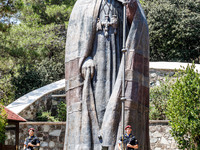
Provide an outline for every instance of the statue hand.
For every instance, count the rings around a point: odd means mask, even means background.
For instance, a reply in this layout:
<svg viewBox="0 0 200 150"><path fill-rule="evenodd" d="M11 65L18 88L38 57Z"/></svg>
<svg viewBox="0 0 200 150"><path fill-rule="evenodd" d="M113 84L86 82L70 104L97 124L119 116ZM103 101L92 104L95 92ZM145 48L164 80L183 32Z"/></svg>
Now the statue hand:
<svg viewBox="0 0 200 150"><path fill-rule="evenodd" d="M91 80L93 78L94 74L94 63L91 57L88 57L83 63L82 67L81 72L82 77L85 79L87 71L90 71L91 75Z"/></svg>

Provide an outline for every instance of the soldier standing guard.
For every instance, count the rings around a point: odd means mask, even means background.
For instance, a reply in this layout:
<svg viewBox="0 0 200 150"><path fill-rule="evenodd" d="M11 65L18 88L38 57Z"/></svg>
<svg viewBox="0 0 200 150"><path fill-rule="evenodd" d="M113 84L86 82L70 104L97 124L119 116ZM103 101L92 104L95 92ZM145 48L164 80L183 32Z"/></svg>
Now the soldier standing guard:
<svg viewBox="0 0 200 150"><path fill-rule="evenodd" d="M126 132L122 137L121 135L119 142L118 141L118 146L119 150L124 150L125 147L125 150L133 150L138 149L138 142L135 137L136 136L134 136L131 134L132 128L130 125L127 125L125 128ZM122 147L124 148L121 148Z"/></svg>
<svg viewBox="0 0 200 150"><path fill-rule="evenodd" d="M24 150L32 150L38 148L39 148L40 144L40 142L38 138L34 135L34 130L35 132L34 128L30 128L28 131L29 133L29 137L26 138L24 144Z"/></svg>

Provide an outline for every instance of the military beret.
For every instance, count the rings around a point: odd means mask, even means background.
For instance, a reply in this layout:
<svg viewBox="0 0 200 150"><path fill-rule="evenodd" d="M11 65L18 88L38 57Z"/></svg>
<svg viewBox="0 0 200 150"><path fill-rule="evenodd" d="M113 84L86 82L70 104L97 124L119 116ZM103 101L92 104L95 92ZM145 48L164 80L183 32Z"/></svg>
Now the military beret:
<svg viewBox="0 0 200 150"><path fill-rule="evenodd" d="M125 130L128 128L133 128L129 125L128 124L125 128Z"/></svg>
<svg viewBox="0 0 200 150"><path fill-rule="evenodd" d="M34 128L31 128L27 131L29 132L31 129L34 133Z"/></svg>

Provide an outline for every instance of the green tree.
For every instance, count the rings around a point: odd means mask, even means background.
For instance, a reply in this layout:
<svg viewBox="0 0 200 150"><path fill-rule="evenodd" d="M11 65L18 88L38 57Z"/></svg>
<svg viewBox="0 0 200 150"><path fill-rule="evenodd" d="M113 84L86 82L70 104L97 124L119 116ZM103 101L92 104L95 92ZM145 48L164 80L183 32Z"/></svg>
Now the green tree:
<svg viewBox="0 0 200 150"><path fill-rule="evenodd" d="M0 104L0 143L4 143L6 137L5 134L5 127L7 124L7 118L6 120L7 116L6 113L4 109L3 105Z"/></svg>
<svg viewBox="0 0 200 150"><path fill-rule="evenodd" d="M168 100L167 109L167 116L170 121L170 124L172 128L171 132L173 136L179 145L179 148L183 149L187 149L194 150L200 149L200 95L200 74L199 74L194 70L195 66L194 64L191 66L187 66L186 70L184 71L180 71L180 76L172 87L172 89L170 93L170 99Z"/></svg>
<svg viewBox="0 0 200 150"><path fill-rule="evenodd" d="M200 46L199 48L200 34L200 4L198 0L146 0L143 4L146 14L149 26L150 42L150 59L153 61L176 61L191 62L195 59L197 63L200 63Z"/></svg>
<svg viewBox="0 0 200 150"><path fill-rule="evenodd" d="M11 58L3 57L0 56L0 103L5 104L3 105L8 105L11 101L12 103L13 98L15 94L13 86L11 83L11 77L13 73L14 69L15 71L13 61Z"/></svg>
<svg viewBox="0 0 200 150"><path fill-rule="evenodd" d="M19 70L18 71L19 74L12 77L11 81L12 85L15 87L15 96L14 98L16 99L25 94L35 89L43 86L58 80L64 78L64 63L62 62L58 59L54 57L50 58L52 59L47 58L43 60L40 62L34 64L24 65L20 66Z"/></svg>
<svg viewBox="0 0 200 150"><path fill-rule="evenodd" d="M68 0L64 1L56 0L43 0L45 1L37 0L23 0L22 2L23 6L20 11L16 17L18 23L12 25L9 29L4 32L0 32L1 39L0 46L0 58L7 58L2 60L2 66L0 63L0 93L6 93L0 97L4 103L9 99L10 101L6 103L6 104L23 95L30 91L40 87L57 80L64 78L64 56L67 26L71 11L74 4L76 0ZM1 67L8 62L9 62L9 65L4 65L7 67ZM8 94L10 96L8 99Z"/></svg>
<svg viewBox="0 0 200 150"><path fill-rule="evenodd" d="M64 51L65 46L66 34L67 25L72 8L73 1L64 1L46 0L42 1L38 0L28 0L24 2L24 6L20 13L19 18L20 23L13 26L12 27L6 39L7 43L5 45L4 49L6 49L7 53L12 56L21 60L23 64L26 63L34 63L35 59L40 61L46 58L50 58L54 56L58 57L61 52Z"/></svg>
<svg viewBox="0 0 200 150"><path fill-rule="evenodd" d="M15 16L19 10L23 7L23 3L22 0L0 0L0 31L5 31L11 26L14 21L15 23Z"/></svg>
<svg viewBox="0 0 200 150"><path fill-rule="evenodd" d="M7 40L9 30L15 22L16 20L16 16L21 9L23 8L23 4L22 0L0 0L0 102L1 102L6 105L11 102L11 101L14 96L13 87L10 82L11 77L14 69L14 59L8 55L7 50L5 47L8 41Z"/></svg>

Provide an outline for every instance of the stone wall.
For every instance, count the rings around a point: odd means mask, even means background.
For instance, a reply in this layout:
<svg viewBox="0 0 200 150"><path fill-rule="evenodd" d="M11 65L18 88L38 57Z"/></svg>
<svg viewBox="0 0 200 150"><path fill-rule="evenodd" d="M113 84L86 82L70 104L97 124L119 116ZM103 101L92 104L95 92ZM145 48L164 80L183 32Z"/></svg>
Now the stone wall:
<svg viewBox="0 0 200 150"><path fill-rule="evenodd" d="M173 76L175 75L175 71L169 70L160 70L150 69L149 73L150 81L150 88L154 86L158 86L161 84L159 83L165 81L166 77L173 78L177 78Z"/></svg>
<svg viewBox="0 0 200 150"><path fill-rule="evenodd" d="M169 125L168 126L168 121L164 120L150 120L149 125L150 138L150 142L151 150L178 150L177 145L173 137L171 136L170 131L171 129Z"/></svg>
<svg viewBox="0 0 200 150"><path fill-rule="evenodd" d="M64 122L53 122L55 123L49 122L26 122L24 123L20 123L20 128L19 141L20 149L22 149L24 141L24 140L28 135L28 129L32 127L33 128L35 129L35 133L40 140L41 141L41 145L40 150L63 150L64 142L65 131L65 127L66 123ZM151 120L150 123L149 127L150 135L150 142L151 150L178 150L176 142L170 134L170 126L168 125L168 121L157 120L155 121Z"/></svg>
<svg viewBox="0 0 200 150"><path fill-rule="evenodd" d="M36 119L36 114L40 111L44 112L45 111L51 112L52 117L57 115L57 105L61 102L66 102L65 97L52 97L52 95L61 95L65 93L65 92L64 88L53 92L51 92L43 96L26 108L22 110L22 111L18 114L24 118L29 121L35 121Z"/></svg>
<svg viewBox="0 0 200 150"><path fill-rule="evenodd" d="M39 139L41 143L40 150L63 150L65 133L65 127L66 123L64 122L27 122L23 123L20 123L19 130L19 145L20 145L19 149L21 150L23 147L24 141L27 136L28 138L28 129L30 128L34 128L35 130L35 134Z"/></svg>

